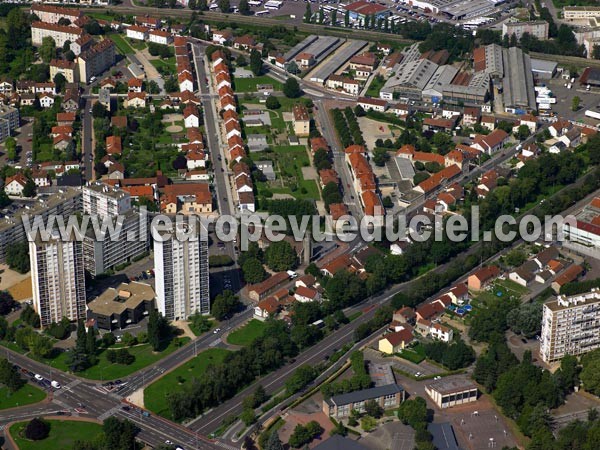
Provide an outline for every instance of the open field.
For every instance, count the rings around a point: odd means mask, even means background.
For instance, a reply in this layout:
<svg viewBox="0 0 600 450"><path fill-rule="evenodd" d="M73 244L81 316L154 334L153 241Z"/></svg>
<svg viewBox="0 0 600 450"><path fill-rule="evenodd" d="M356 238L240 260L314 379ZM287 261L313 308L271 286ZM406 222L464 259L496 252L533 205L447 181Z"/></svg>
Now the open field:
<svg viewBox="0 0 600 450"><path fill-rule="evenodd" d="M260 337L264 334L265 324L257 319L253 319L242 327L234 331L228 336L227 341L230 344L244 346L250 345L256 338Z"/></svg>
<svg viewBox="0 0 600 450"><path fill-rule="evenodd" d="M282 87L283 87L282 83L266 75L256 77L248 78L235 78L234 83L236 92L257 92L256 86L259 84L268 84L272 85L275 91L281 91Z"/></svg>
<svg viewBox="0 0 600 450"><path fill-rule="evenodd" d="M28 422L18 422L12 425L9 430L10 434L14 439L20 450L37 450L41 449L48 450L63 450L72 448L76 441L91 441L102 432L102 425L92 422L61 420L49 420L50 428L50 432L48 437L41 441L31 441L19 436L21 430L25 427Z"/></svg>
<svg viewBox="0 0 600 450"><path fill-rule="evenodd" d="M227 355L232 352L224 349L211 348L198 354L197 358L193 358L153 383L144 390L144 404L147 409L166 418L171 419L166 399L166 395L177 386L184 384L190 383L192 379L201 377L209 366L221 363Z"/></svg>
<svg viewBox="0 0 600 450"><path fill-rule="evenodd" d="M166 349L160 352L154 352L149 344L144 344L128 348L129 352L135 356L135 361L130 365L123 365L109 362L106 357L104 349L99 354L99 363L91 367L84 371L76 373L78 376L94 380L111 380L125 377L136 371L155 363L179 348L177 341L183 345L189 341L189 338L177 338ZM46 359L44 362L62 371L69 371L67 363L67 353L63 352L53 359Z"/></svg>
<svg viewBox="0 0 600 450"><path fill-rule="evenodd" d="M133 49L121 35L117 33L113 33L108 36L115 44L120 53L124 55L128 54L132 54L136 52Z"/></svg>
<svg viewBox="0 0 600 450"><path fill-rule="evenodd" d="M26 384L19 390L11 394L9 390L5 387L0 388L0 409L5 409L27 405L40 402L46 398L46 393L42 390L30 384Z"/></svg>
<svg viewBox="0 0 600 450"><path fill-rule="evenodd" d="M305 180L302 175L302 167L310 167L307 151L305 146L295 146L285 145L285 146L272 146L273 153L262 153L256 158L274 160L275 166L275 170L278 179L277 184L270 185L265 182L258 182L257 187L260 194L269 191L275 194L287 194L292 196L297 199L310 199L319 200L320 196L317 184L314 180ZM283 186L280 184L283 179Z"/></svg>

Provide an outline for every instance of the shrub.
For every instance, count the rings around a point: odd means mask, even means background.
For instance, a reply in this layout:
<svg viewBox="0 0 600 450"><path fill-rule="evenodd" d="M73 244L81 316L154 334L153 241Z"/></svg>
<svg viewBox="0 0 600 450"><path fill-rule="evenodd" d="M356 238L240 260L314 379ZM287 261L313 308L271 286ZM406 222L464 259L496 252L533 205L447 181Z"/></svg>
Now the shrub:
<svg viewBox="0 0 600 450"><path fill-rule="evenodd" d="M50 425L46 422L39 418L34 418L26 426L24 434L27 439L36 441L44 439L48 437L50 429Z"/></svg>

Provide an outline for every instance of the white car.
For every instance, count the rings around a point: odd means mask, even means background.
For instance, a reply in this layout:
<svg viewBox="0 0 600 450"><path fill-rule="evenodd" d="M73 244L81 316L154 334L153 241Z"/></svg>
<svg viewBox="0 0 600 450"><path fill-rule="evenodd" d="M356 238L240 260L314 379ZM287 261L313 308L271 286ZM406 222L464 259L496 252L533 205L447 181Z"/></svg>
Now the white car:
<svg viewBox="0 0 600 450"><path fill-rule="evenodd" d="M216 328L213 332L213 334L216 334L222 330L220 328Z"/></svg>
<svg viewBox="0 0 600 450"><path fill-rule="evenodd" d="M41 381L45 379L40 375L39 374L35 374L34 377L36 380Z"/></svg>
<svg viewBox="0 0 600 450"><path fill-rule="evenodd" d="M173 442L167 439L165 442L166 445L173 445Z"/></svg>
<svg viewBox="0 0 600 450"><path fill-rule="evenodd" d="M53 380L51 383L51 386L56 389L60 389L61 387L60 383L56 382L58 381Z"/></svg>

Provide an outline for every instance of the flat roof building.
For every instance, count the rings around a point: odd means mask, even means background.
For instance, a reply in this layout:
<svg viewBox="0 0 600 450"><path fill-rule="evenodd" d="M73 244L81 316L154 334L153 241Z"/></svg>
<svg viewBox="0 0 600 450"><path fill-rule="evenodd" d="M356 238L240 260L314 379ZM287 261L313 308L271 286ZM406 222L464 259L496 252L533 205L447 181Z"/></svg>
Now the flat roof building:
<svg viewBox="0 0 600 450"><path fill-rule="evenodd" d="M560 295L555 299L543 304L542 321L542 328L540 336L540 355L543 361L549 363L560 360L566 354L577 356L588 352L600 347L600 291L596 287L591 292L570 296L564 296Z"/></svg>
<svg viewBox="0 0 600 450"><path fill-rule="evenodd" d="M476 385L469 380L463 377L456 378L446 378L436 381L425 386L425 391L437 406L442 409L476 401L478 397L478 390Z"/></svg>
<svg viewBox="0 0 600 450"><path fill-rule="evenodd" d="M121 283L116 289L111 287L107 289L99 296L87 304L87 319L95 319L99 328L111 331L118 328L123 328L129 325L138 323L142 319L155 307L154 303L155 293L151 286L147 284L136 282L129 283Z"/></svg>
<svg viewBox="0 0 600 450"><path fill-rule="evenodd" d="M365 412L365 403L370 400L374 401L384 409L395 408L399 406L405 399L405 390L396 383L377 387L333 396L331 398L323 400L323 411L328 417L332 417L336 419L344 418L350 416L352 410L356 410L362 413Z"/></svg>

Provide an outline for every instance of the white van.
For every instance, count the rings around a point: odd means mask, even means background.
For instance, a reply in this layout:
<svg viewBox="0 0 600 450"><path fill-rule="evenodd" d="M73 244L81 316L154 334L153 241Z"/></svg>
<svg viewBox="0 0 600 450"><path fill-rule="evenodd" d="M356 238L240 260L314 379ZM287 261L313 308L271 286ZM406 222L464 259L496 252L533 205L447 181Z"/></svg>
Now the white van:
<svg viewBox="0 0 600 450"><path fill-rule="evenodd" d="M53 380L51 383L51 386L56 389L60 389L61 387L61 386L57 381Z"/></svg>

